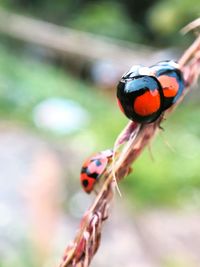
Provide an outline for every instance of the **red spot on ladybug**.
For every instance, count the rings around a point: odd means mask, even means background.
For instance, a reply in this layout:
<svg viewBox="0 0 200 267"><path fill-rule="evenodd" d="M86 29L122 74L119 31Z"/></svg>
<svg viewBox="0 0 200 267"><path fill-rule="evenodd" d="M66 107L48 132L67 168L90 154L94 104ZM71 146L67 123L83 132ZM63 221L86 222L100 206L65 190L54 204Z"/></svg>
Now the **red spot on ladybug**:
<svg viewBox="0 0 200 267"><path fill-rule="evenodd" d="M179 88L179 84L178 84L176 79L177 78L164 75L160 75L162 76L158 77L159 82L160 82L163 89L163 93L165 97L175 97L177 93Z"/></svg>
<svg viewBox="0 0 200 267"><path fill-rule="evenodd" d="M147 116L152 114L156 112L160 109L161 103L159 92L156 90L152 92L147 91L142 95L137 97L134 102L134 109L137 114L141 116Z"/></svg>
<svg viewBox="0 0 200 267"><path fill-rule="evenodd" d="M84 189L87 193L90 193L92 190L94 186L95 181L96 181L94 177L90 177L89 175L85 173L81 173L81 182Z"/></svg>
<svg viewBox="0 0 200 267"><path fill-rule="evenodd" d="M164 99L163 107L163 111L171 107L182 95L185 85L182 73L180 69L179 70L179 65L173 61L163 61L151 67L152 71L153 71L156 78L157 78L161 85L163 91Z"/></svg>
<svg viewBox="0 0 200 267"><path fill-rule="evenodd" d="M108 163L109 158L112 157L113 153L113 151L111 150L106 150L92 156L84 162L82 167L80 177L81 183L85 192L90 193L93 189L95 185L99 178L106 168Z"/></svg>

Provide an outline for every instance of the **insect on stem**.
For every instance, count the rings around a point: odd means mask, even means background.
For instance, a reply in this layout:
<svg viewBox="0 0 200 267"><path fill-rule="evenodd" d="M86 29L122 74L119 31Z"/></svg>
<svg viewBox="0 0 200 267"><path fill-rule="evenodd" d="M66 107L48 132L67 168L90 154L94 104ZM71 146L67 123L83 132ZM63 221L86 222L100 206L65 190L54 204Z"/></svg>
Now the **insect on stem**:
<svg viewBox="0 0 200 267"><path fill-rule="evenodd" d="M181 96L166 110L162 111L162 115L154 121L149 121L150 123L146 123L129 122L125 129L119 135L114 144L114 155L111 163L102 174L104 180L101 188L90 208L87 211L81 221L80 227L74 240L72 245L69 245L66 250L62 261L59 267L88 267L100 244L102 225L109 216L109 209L114 196L114 188L118 188L117 182L121 180L128 173L127 170L130 170L131 165L141 154L145 147L147 147L158 131L162 122L166 115L170 114L181 102L188 91L189 87L196 81L200 73L200 35L194 42L185 52L179 61L180 71L183 72L184 80L187 90L181 91ZM182 31L187 31L195 28L194 25L200 27L200 19L189 25ZM159 68L163 66L166 67L166 65L158 65ZM170 67L174 67L171 64ZM143 101L142 99L138 102Z"/></svg>

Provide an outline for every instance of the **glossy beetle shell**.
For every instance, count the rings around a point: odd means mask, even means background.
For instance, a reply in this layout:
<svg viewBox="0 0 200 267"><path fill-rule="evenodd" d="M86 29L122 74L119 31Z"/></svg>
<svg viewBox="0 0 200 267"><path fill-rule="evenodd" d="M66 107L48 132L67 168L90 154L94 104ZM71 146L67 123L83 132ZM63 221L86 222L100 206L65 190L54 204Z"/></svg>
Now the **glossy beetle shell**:
<svg viewBox="0 0 200 267"><path fill-rule="evenodd" d="M172 61L163 61L155 65L150 68L160 83L162 88L164 97L163 110L165 110L169 108L175 103L176 103L181 96L185 87L184 81L181 70L180 71L179 66L176 62Z"/></svg>
<svg viewBox="0 0 200 267"><path fill-rule="evenodd" d="M113 154L113 151L111 150L106 150L92 156L85 161L82 166L80 176L80 180L82 185L85 192L90 193L93 189L96 183L103 172L106 168L108 163L109 158L111 158Z"/></svg>
<svg viewBox="0 0 200 267"><path fill-rule="evenodd" d="M160 116L162 112L163 100L163 94L161 86L156 77L151 76L147 75L138 75L134 76L129 74L129 76L123 76L117 87L117 97L118 103L120 108L128 118L134 121L141 123L150 123L156 120Z"/></svg>

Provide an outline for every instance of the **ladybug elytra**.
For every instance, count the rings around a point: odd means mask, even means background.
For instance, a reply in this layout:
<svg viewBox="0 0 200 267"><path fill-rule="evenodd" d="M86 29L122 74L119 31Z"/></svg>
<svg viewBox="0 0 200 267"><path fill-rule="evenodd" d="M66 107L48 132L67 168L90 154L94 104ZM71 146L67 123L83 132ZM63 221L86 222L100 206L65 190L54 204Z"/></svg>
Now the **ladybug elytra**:
<svg viewBox="0 0 200 267"><path fill-rule="evenodd" d="M109 160L113 155L113 151L111 150L106 150L92 156L84 162L81 169L80 178L81 183L85 192L90 193L93 189L96 183L103 172L106 168Z"/></svg>
<svg viewBox="0 0 200 267"><path fill-rule="evenodd" d="M151 67L151 69L162 86L164 98L163 110L165 110L171 107L180 97L181 96L185 86L183 78L182 73L179 68L179 65L173 61L163 61Z"/></svg>
<svg viewBox="0 0 200 267"><path fill-rule="evenodd" d="M181 71L180 70L178 64L173 61L164 61L150 67L146 67L138 65L132 67L129 72L124 75L120 81L117 87L117 97L118 103L120 108L127 117L132 120L139 123L149 123L153 122L158 119L163 112L167 109L171 107L181 96L185 86Z"/></svg>
<svg viewBox="0 0 200 267"><path fill-rule="evenodd" d="M163 92L160 84L155 77L146 75L137 75L135 76L131 76L131 78L124 76L119 83L117 89L117 93L118 103L121 109L129 119L141 123L149 123L154 121L161 115L162 111Z"/></svg>

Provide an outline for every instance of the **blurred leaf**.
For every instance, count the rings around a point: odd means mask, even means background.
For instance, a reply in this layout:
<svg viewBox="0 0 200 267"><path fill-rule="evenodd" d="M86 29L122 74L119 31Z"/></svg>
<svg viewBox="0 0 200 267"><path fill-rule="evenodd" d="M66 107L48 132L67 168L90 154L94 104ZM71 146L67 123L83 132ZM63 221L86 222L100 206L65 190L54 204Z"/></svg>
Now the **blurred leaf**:
<svg viewBox="0 0 200 267"><path fill-rule="evenodd" d="M168 37L168 44L174 38L174 34L177 36L177 32L187 24L198 17L200 13L200 7L199 0L177 0L173 1L163 0L155 4L150 10L147 18L149 22L149 25L153 31L157 34L160 39L164 37ZM177 42L177 37L176 38L176 44Z"/></svg>
<svg viewBox="0 0 200 267"><path fill-rule="evenodd" d="M98 34L111 37L132 41L137 41L138 43L141 39L140 29L133 24L124 9L123 6L115 2L101 2L101 4L93 3L88 4L80 13L79 16L75 17L70 23L70 26L80 30L87 31Z"/></svg>

